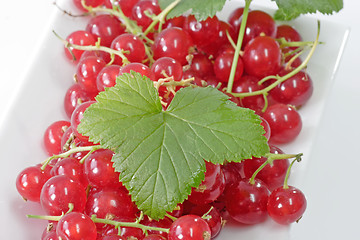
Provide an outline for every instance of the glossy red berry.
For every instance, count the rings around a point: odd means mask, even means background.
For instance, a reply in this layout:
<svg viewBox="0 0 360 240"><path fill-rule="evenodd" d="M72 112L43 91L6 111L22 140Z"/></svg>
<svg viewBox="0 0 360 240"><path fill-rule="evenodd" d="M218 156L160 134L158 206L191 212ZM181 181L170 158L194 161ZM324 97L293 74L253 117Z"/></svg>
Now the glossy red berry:
<svg viewBox="0 0 360 240"><path fill-rule="evenodd" d="M121 75L125 73L131 73L131 71L134 71L139 73L143 76L145 76L149 78L150 80L155 81L155 76L154 74L149 67L141 63L130 63L120 69L119 75Z"/></svg>
<svg viewBox="0 0 360 240"><path fill-rule="evenodd" d="M249 179L244 179L236 183L233 183L231 186L227 187L225 195L225 203L226 209L232 218L237 221L244 224L254 224L262 222L266 220L268 215L267 210L267 205L269 193L268 189L262 181L255 179L254 183L252 184Z"/></svg>
<svg viewBox="0 0 360 240"><path fill-rule="evenodd" d="M271 38L275 38L277 29L276 24L273 18L267 13L263 11L259 10L254 10L249 12L247 20L246 25L245 33L243 41L243 46L245 46L253 39L261 35L263 36L267 36Z"/></svg>
<svg viewBox="0 0 360 240"><path fill-rule="evenodd" d="M169 231L168 240L210 240L211 238L211 230L207 223L201 217L194 215L184 215L173 222L171 226Z"/></svg>
<svg viewBox="0 0 360 240"><path fill-rule="evenodd" d="M221 81L226 83L228 82L232 66L234 55L234 53L226 52L224 52L216 57L214 64L214 72L216 77ZM234 77L234 82L235 82L239 81L243 73L244 69L244 65L241 57L239 57L238 60Z"/></svg>
<svg viewBox="0 0 360 240"><path fill-rule="evenodd" d="M269 123L271 131L270 143L277 144L281 144L288 143L292 141L300 134L302 127L302 122L300 114L292 107L288 105L282 104L275 104L267 108L267 110L263 113L262 117Z"/></svg>
<svg viewBox="0 0 360 240"><path fill-rule="evenodd" d="M40 198L41 205L47 214L57 216L68 211L70 202L74 207L74 211L82 212L85 208L86 200L86 192L84 186L79 182L75 181L69 177L65 175L56 175L58 176L51 177L44 185L41 191Z"/></svg>
<svg viewBox="0 0 360 240"><path fill-rule="evenodd" d="M65 112L69 119L70 119L72 114L76 107L85 102L90 101L94 101L96 96L95 94L86 92L79 84L75 83L76 84L71 85L66 92L64 98L64 106Z"/></svg>
<svg viewBox="0 0 360 240"><path fill-rule="evenodd" d="M182 65L176 60L172 58L168 57L161 57L155 61L151 67L151 71L154 73L156 81L157 80L161 78L172 77L173 77L173 80L178 81L182 80L183 72Z"/></svg>
<svg viewBox="0 0 360 240"><path fill-rule="evenodd" d="M37 202L41 201L40 200L40 196L41 190L46 181L52 176L45 171L41 171L40 166L32 166L26 168L19 173L16 179L16 186L17 190L22 197L26 200Z"/></svg>
<svg viewBox="0 0 360 240"><path fill-rule="evenodd" d="M87 92L91 94L96 94L98 93L97 84L96 86L97 77L100 71L106 66L106 62L101 58L93 56L89 56L89 57L81 59L77 66L76 73L76 80L77 82L80 86L82 88Z"/></svg>
<svg viewBox="0 0 360 240"><path fill-rule="evenodd" d="M283 184L287 170L290 164L288 159L280 159L275 161L271 164L267 164L256 176L256 178L262 180L270 190L272 190L283 185ZM251 178L253 174L267 159L263 157L261 158L246 159L243 163L244 169L243 167L245 177ZM270 152L277 154L283 154L284 152L280 148L270 145Z"/></svg>
<svg viewBox="0 0 360 240"><path fill-rule="evenodd" d="M302 216L306 209L307 203L306 199L303 193L298 189L294 187L290 186L287 188L280 187L274 190L270 195L268 200L267 209L270 217L275 221L281 224L289 224L299 220Z"/></svg>
<svg viewBox="0 0 360 240"><path fill-rule="evenodd" d="M43 137L45 149L48 155L50 156L59 154L62 151L61 146L61 141L62 137L66 130L70 127L71 123L69 121L61 120L53 123L49 126L46 129Z"/></svg>
<svg viewBox="0 0 360 240"><path fill-rule="evenodd" d="M63 240L97 240L97 232L95 224L90 217L82 213L78 212L72 212L64 215L59 221L56 228L56 232L59 238Z"/></svg>
<svg viewBox="0 0 360 240"><path fill-rule="evenodd" d="M292 105L296 107L299 107L305 104L309 100L313 93L313 82L309 75L305 71L301 71L289 78L271 90L269 95L273 98L272 99L280 103ZM279 72L279 76L284 76L292 71L283 69Z"/></svg>
<svg viewBox="0 0 360 240"><path fill-rule="evenodd" d="M194 188L188 198L188 200L194 204L199 205L210 203L214 201L221 195L225 188L225 178L220 165L211 163L210 162L206 162L205 178L202 182L198 188Z"/></svg>
<svg viewBox="0 0 360 240"><path fill-rule="evenodd" d="M90 32L86 31L79 30L74 32L73 32L67 36L66 40L71 44L79 45L82 46L95 45L95 44L97 40ZM68 48L64 47L65 54L68 59L76 63L80 60L82 53L83 55L84 50L73 49L75 48L69 46L69 50Z"/></svg>
<svg viewBox="0 0 360 240"><path fill-rule="evenodd" d="M146 55L145 48L143 41L138 37L130 33L125 33L118 36L113 40L111 44L111 48L117 50L122 51L120 50L126 51L128 52L124 53L124 54L128 61L133 62L139 62L139 63L143 61ZM123 61L122 60L119 56L115 56L114 64L121 65L119 66L123 65Z"/></svg>
<svg viewBox="0 0 360 240"><path fill-rule="evenodd" d="M154 15L158 15L161 11L160 7L157 0L141 0L136 3L133 8L131 18L137 22L137 24L143 28L144 32L148 26L152 23L152 19L146 14ZM147 14L145 12L146 10Z"/></svg>
<svg viewBox="0 0 360 240"><path fill-rule="evenodd" d="M106 89L104 88L112 87L116 84L116 80L120 73L121 67L121 66L113 64L111 65L105 66L99 73L96 80L96 85L99 92L103 91Z"/></svg>
<svg viewBox="0 0 360 240"><path fill-rule="evenodd" d="M109 14L101 14L91 18L87 25L85 30L93 34L94 35L96 39L100 38L100 44L103 46L110 47L111 43L115 37L124 33L126 31L125 30L122 26L120 21L115 17Z"/></svg>
<svg viewBox="0 0 360 240"><path fill-rule="evenodd" d="M87 142L89 138L86 136L84 136L78 132L77 128L80 123L84 113L87 108L94 103L96 102L94 101L88 101L79 105L73 112L71 118L71 126L75 135L80 141Z"/></svg>
<svg viewBox="0 0 360 240"><path fill-rule="evenodd" d="M260 78L278 73L281 67L281 52L279 44L277 43L275 39L267 36L259 36L250 41L246 46L244 50L243 59L245 71L250 75L255 76Z"/></svg>
<svg viewBox="0 0 360 240"><path fill-rule="evenodd" d="M181 65L185 65L187 62L186 56L190 53L190 49L193 45L193 41L191 37L187 32L180 28L176 27L171 27L164 30L158 34L152 47L153 52L155 60L161 57L170 57L180 62Z"/></svg>
<svg viewBox="0 0 360 240"><path fill-rule="evenodd" d="M92 153L85 159L84 166L84 173L88 180L90 185L94 187L101 188L109 187L114 188L120 187L123 185L119 181L119 173L115 171L113 165L112 158L114 154L111 150L105 149L101 149Z"/></svg>

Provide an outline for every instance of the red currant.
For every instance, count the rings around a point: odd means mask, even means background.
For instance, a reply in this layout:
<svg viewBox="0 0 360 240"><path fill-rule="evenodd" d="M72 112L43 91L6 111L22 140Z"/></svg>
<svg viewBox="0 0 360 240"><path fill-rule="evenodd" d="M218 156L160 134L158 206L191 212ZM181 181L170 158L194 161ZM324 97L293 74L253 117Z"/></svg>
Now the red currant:
<svg viewBox="0 0 360 240"><path fill-rule="evenodd" d="M306 209L307 203L306 199L303 193L298 189L294 187L290 186L287 188L280 187L274 190L270 195L268 200L267 209L270 217L275 221L281 224L289 224L299 220L302 216Z"/></svg>

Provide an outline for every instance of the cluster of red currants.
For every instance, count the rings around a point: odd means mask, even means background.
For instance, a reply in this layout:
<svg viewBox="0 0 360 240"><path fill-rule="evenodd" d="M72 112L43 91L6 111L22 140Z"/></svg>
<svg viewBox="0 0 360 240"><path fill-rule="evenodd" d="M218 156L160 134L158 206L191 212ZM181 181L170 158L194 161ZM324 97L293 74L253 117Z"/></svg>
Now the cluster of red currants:
<svg viewBox="0 0 360 240"><path fill-rule="evenodd" d="M113 170L111 159L114 153L110 150L102 149L73 152L65 157L60 156L75 147L95 146L76 130L86 108L95 102L95 96L106 88L114 86L119 75L136 71L157 82L161 79L171 79L174 83L193 78L192 84L199 86L214 86L225 93L235 52L234 47L242 20L243 8L234 9L227 21L218 20L217 16L198 22L193 15L177 17L158 24L147 30L154 20L149 16L160 14L161 10L156 0L86 0L85 4L92 7L103 6L109 9L120 7L124 15L138 24L146 34L137 34L130 32L125 22L112 14L101 14L91 17L85 29L71 33L66 40L69 44L65 50L66 56L76 64L75 82L67 91L64 98L64 109L70 120L58 121L49 126L44 135L44 142L48 156L58 156L45 165L38 165L26 168L19 174L16 184L18 191L24 199L39 202L47 214L58 217L50 221L52 228L45 230L41 240L62 239L100 239L104 240L129 239L159 240L164 239L208 239L216 237L222 228L224 219L230 218L245 224L255 224L265 221L268 215L277 222L288 225L301 217L306 207L306 199L299 189L283 185L290 164L288 159L277 160L267 165L255 176L254 172L266 162L267 158L251 159L238 163L227 163L221 166L206 162L205 179L198 188L193 190L189 198L164 219L156 221L140 215L126 189L119 181L119 174ZM302 125L300 116L296 109L305 104L312 94L312 81L305 71L300 71L267 92L247 97L236 97L236 93L250 93L260 91L275 82L277 77L285 76L302 64L300 58L294 58L298 51L296 47L279 44L279 38L289 42L299 42L302 38L295 29L287 25L277 26L272 17L263 11L253 10L248 13L247 23L233 84L232 93L227 93L232 101L242 107L250 108L260 115L270 144L283 144L292 141L299 134ZM158 87L159 95L165 110L181 84ZM103 50L86 49L76 46L95 47L99 44L98 38ZM283 153L278 147L270 145L271 153ZM74 0L75 5L81 9L87 11L79 0ZM260 80L270 75L275 76L259 84ZM107 49L122 53L115 56ZM116 222L125 223L120 230ZM68 213L70 203L73 211Z"/></svg>

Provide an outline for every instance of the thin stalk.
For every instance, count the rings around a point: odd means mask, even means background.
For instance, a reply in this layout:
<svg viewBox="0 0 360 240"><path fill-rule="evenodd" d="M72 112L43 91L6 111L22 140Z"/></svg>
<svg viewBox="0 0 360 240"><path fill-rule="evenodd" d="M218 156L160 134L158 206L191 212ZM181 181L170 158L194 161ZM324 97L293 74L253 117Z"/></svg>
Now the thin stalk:
<svg viewBox="0 0 360 240"><path fill-rule="evenodd" d="M61 158L65 158L69 156L74 153L78 152L89 151L94 151L99 149L102 147L99 145L93 145L95 146L90 146L76 147L72 148L66 152L55 155L52 156L46 159L42 164L42 165L41 169L44 170L50 161L54 159Z"/></svg>
<svg viewBox="0 0 360 240"><path fill-rule="evenodd" d="M278 77L276 81L264 89L252 92L240 93L231 93L233 96L242 98L251 96L262 95L267 93L272 89L276 87L279 84L285 81L298 73L307 66L307 65L315 51L316 48L319 43L320 26L320 22L318 20L318 30L316 39L309 53L301 65L300 65L291 72L281 77Z"/></svg>
<svg viewBox="0 0 360 240"><path fill-rule="evenodd" d="M68 48L73 48L78 50L93 51L98 51L98 50L102 51L107 52L112 56L116 55L122 58L123 64L125 65L129 63L131 63L130 62L124 54L124 52L122 51L118 51L107 47L101 46L101 45L97 43L95 46L91 45L85 46L73 44L62 38L54 31L53 32L57 38L58 38L64 43L65 47L69 49L70 52L72 50Z"/></svg>
<svg viewBox="0 0 360 240"><path fill-rule="evenodd" d="M263 163L263 164L259 166L250 179L250 184L255 184L255 179L257 175L265 166L269 164L272 165L275 160L296 158L294 159L298 161L300 161L299 160L303 154L302 153L298 154L281 154L267 153L264 157L268 159Z"/></svg>
<svg viewBox="0 0 360 240"><path fill-rule="evenodd" d="M90 218L92 219L94 223L98 223L107 224L115 226L115 228L124 227L130 227L139 228L143 230L144 231L152 230L153 231L159 231L168 233L170 229L166 228L156 227L148 226L141 224L135 221L136 222L120 222L112 220L106 219L96 218L96 215L94 215Z"/></svg>
<svg viewBox="0 0 360 240"><path fill-rule="evenodd" d="M229 93L233 92L232 91L234 80L235 75L241 48L243 40L244 34L245 34L246 24L248 16L251 0L245 0L245 4L244 11L242 16L242 20L239 32L238 39L235 51L231 69L228 83L226 91Z"/></svg>
<svg viewBox="0 0 360 240"><path fill-rule="evenodd" d="M162 22L164 21L166 16L181 0L176 0L170 4L158 15L154 18L152 22L144 32L144 35L146 35L155 27L157 23Z"/></svg>
<svg viewBox="0 0 360 240"><path fill-rule="evenodd" d="M288 189L289 188L288 184L288 180L290 173L292 167L295 162L300 162L301 160L301 155L298 155L291 163L288 168L285 176L283 187L284 189Z"/></svg>

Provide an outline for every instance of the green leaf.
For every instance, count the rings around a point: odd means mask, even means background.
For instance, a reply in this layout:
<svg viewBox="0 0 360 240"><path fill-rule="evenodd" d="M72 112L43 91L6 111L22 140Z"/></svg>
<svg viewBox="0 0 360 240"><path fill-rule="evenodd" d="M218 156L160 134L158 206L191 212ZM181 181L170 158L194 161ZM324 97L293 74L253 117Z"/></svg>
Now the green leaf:
<svg viewBox="0 0 360 240"><path fill-rule="evenodd" d="M96 98L97 102L91 105L85 112L79 128L81 133L90 137L90 141L99 142L105 148L113 149L115 153L113 160L116 171L120 172L120 179L127 188L139 209L152 218L157 219L164 217L165 213L174 209L177 204L184 201L190 193L192 187L198 187L204 178L205 164L204 159L216 163L223 163L225 159L231 161L240 161L247 158L262 156L269 151L266 139L263 135L264 131L260 124L260 119L253 111L236 106L233 102L228 101L228 97L213 87L201 88L184 88L178 91L166 111L162 110L157 91L153 86L153 82L137 73L133 72L118 77L116 85L100 93Z"/></svg>
<svg viewBox="0 0 360 240"><path fill-rule="evenodd" d="M195 15L196 19L200 21L205 19L209 17L213 17L218 11L221 11L226 1L227 0L182 0L179 4L168 13L167 18L171 18L174 17L179 16L189 11L194 15ZM161 9L165 9L168 5L172 3L174 0L158 0Z"/></svg>
<svg viewBox="0 0 360 240"><path fill-rule="evenodd" d="M314 13L318 11L324 14L332 14L339 11L343 8L343 0L271 0L275 1L279 8L279 9L275 14L275 20L283 20L287 21L293 19L297 17L301 14Z"/></svg>

